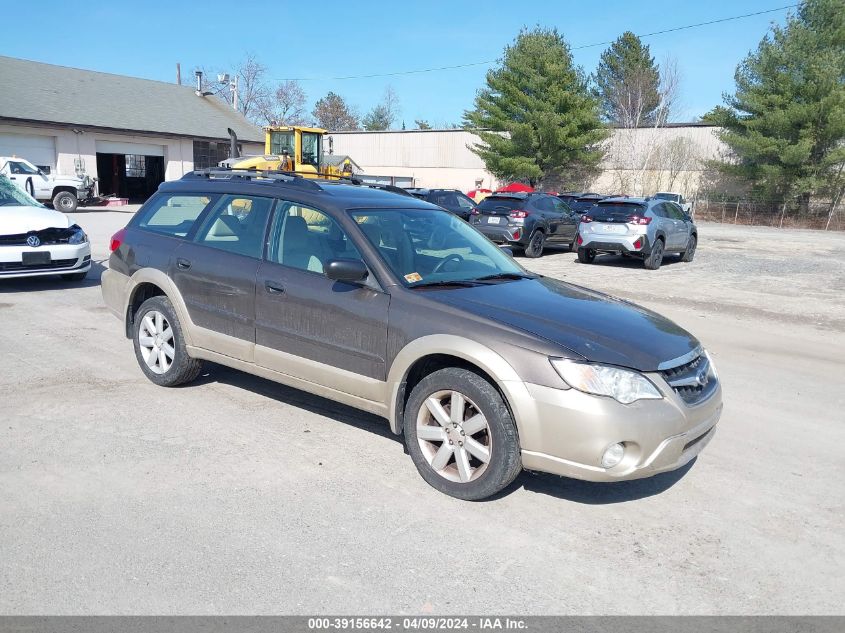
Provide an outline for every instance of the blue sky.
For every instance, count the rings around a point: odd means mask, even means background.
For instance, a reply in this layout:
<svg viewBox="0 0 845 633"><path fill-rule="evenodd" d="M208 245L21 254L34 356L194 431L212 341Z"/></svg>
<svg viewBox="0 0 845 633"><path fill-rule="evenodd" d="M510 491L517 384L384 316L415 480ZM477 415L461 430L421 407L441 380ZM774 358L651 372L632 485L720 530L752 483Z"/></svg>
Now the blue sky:
<svg viewBox="0 0 845 633"><path fill-rule="evenodd" d="M182 63L183 75L197 65L220 70L234 69L248 51L268 67L270 78L321 78L302 82L311 103L332 89L363 113L379 101L388 83L400 97L401 115L410 129L417 117L438 124L458 123L484 79L487 66L401 76L340 81L324 78L438 67L496 59L522 26L557 26L573 47L614 39L627 29L639 34L793 4L791 0L647 0L476 2L430 0L426 2L226 2L208 1L201 3L148 0L144 2L45 1L6 3L0 23L0 54L56 64L174 82L176 61ZM772 22L783 23L788 11L778 12L644 39L657 61L674 55L682 74L681 119L693 119L721 102L721 93L732 89L735 66L761 40ZM589 73L594 70L604 46L574 51L575 61Z"/></svg>

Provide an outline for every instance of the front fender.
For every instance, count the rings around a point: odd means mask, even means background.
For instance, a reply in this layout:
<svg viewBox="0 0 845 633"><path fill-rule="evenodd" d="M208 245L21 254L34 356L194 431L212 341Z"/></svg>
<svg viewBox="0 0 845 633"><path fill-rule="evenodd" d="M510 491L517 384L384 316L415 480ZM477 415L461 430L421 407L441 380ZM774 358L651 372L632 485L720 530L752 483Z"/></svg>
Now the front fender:
<svg viewBox="0 0 845 633"><path fill-rule="evenodd" d="M458 336L443 334L433 334L416 339L406 345L395 358L390 369L387 381L390 400L388 404L390 428L396 434L402 434L402 421L400 413L403 408L404 388L410 368L419 360L425 357L435 355L447 355L457 357L476 366L491 377L504 395L519 429L521 424L518 411L513 402L521 400L526 392L524 383L513 367L498 353L481 343Z"/></svg>

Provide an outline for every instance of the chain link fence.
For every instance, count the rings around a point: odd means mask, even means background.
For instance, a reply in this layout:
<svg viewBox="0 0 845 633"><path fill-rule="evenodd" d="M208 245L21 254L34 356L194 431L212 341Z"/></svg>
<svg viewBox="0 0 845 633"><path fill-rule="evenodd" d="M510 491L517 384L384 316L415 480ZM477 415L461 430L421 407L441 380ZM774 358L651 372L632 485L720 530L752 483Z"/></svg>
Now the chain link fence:
<svg viewBox="0 0 845 633"><path fill-rule="evenodd" d="M716 222L749 225L757 225L787 228L798 228L828 230L845 230L845 210L841 202L832 212L830 203L812 203L805 209L785 207L781 202L774 202L747 200L719 200L700 198L695 200L693 210L696 219Z"/></svg>

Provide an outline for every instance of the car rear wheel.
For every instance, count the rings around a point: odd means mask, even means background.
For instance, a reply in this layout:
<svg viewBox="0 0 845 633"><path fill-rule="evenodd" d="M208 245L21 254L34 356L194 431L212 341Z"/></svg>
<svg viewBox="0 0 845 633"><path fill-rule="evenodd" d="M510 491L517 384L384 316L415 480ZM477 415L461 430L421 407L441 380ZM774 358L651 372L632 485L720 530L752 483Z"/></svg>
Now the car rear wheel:
<svg viewBox="0 0 845 633"><path fill-rule="evenodd" d="M686 250L682 254L681 261L686 262L692 262L694 257L697 245L697 238L695 235L691 235L688 242Z"/></svg>
<svg viewBox="0 0 845 633"><path fill-rule="evenodd" d="M500 492L514 480L521 470L520 450L516 426L500 394L487 380L475 373L461 368L447 368L432 373L417 384L412 391L405 410L404 431L406 446L414 463L424 480L437 490L453 497L468 500L480 500Z"/></svg>
<svg viewBox="0 0 845 633"><path fill-rule="evenodd" d="M588 264L593 263L596 256L596 252L594 249L580 248L578 250L578 258L579 262Z"/></svg>
<svg viewBox="0 0 845 633"><path fill-rule="evenodd" d="M66 191L61 191L54 196L52 202L54 209L63 213L72 213L77 209L78 201L75 195Z"/></svg>
<svg viewBox="0 0 845 633"><path fill-rule="evenodd" d="M545 234L539 230L535 230L530 239L528 244L525 249L525 256L529 258L536 258L541 256L544 248Z"/></svg>
<svg viewBox="0 0 845 633"><path fill-rule="evenodd" d="M644 260L644 265L646 269L653 270L659 269L662 263L664 252L664 243L662 239L655 240L655 242L649 255Z"/></svg>
<svg viewBox="0 0 845 633"><path fill-rule="evenodd" d="M191 358L186 350L182 328L171 303L166 297L156 296L145 301L140 307L134 319L134 334L133 341L137 360L144 374L157 385L170 387L192 381L198 376L202 368L201 361Z"/></svg>

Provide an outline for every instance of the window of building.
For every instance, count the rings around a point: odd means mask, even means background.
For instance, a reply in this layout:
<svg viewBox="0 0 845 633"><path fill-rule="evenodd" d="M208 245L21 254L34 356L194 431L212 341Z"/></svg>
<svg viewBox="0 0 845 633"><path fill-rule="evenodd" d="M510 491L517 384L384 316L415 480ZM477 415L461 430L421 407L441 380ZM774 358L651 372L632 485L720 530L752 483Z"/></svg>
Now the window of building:
<svg viewBox="0 0 845 633"><path fill-rule="evenodd" d="M217 167L220 162L230 157L230 142L225 142L203 141L193 140L193 155L194 169L205 169Z"/></svg>
<svg viewBox="0 0 845 633"><path fill-rule="evenodd" d="M125 173L127 178L144 178L146 175L146 157L142 155L125 155L126 163Z"/></svg>

